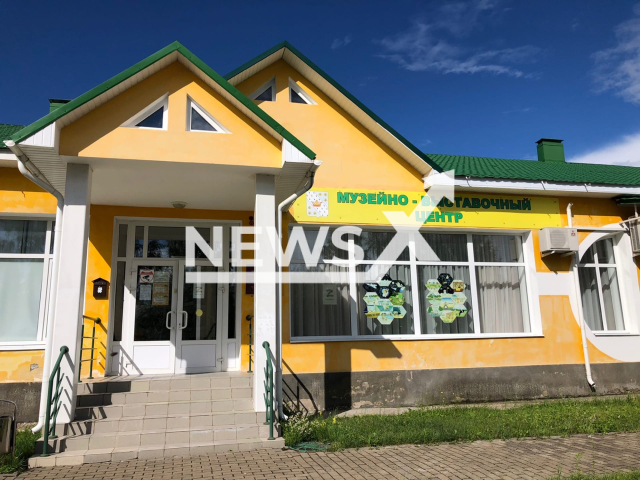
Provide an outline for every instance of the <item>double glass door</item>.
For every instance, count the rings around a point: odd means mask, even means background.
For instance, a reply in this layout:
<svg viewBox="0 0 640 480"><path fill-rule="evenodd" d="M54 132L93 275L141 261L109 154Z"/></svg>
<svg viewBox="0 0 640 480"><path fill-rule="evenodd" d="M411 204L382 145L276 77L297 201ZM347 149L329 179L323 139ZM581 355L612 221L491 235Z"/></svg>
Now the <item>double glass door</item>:
<svg viewBox="0 0 640 480"><path fill-rule="evenodd" d="M228 290L226 284L186 283L187 272L195 272L196 281L199 273L216 272L217 268L206 262L196 262L196 267L187 267L182 259L146 259L133 261L131 284L133 331L132 365L138 373L192 373L221 371L223 360L221 344L223 319L227 318Z"/></svg>

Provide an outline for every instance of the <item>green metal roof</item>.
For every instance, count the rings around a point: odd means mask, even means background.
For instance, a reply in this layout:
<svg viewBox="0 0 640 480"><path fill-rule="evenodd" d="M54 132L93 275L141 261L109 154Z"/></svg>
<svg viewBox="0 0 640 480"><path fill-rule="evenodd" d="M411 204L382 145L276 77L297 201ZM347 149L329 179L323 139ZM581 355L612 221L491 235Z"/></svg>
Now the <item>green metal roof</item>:
<svg viewBox="0 0 640 480"><path fill-rule="evenodd" d="M276 52L284 48L289 50L341 93L375 121L395 137L410 150L439 173L442 169L426 155L400 134L366 106L350 93L335 80L304 55L287 41L283 41L244 64L231 72L226 74L224 78L228 80L241 73Z"/></svg>
<svg viewBox="0 0 640 480"><path fill-rule="evenodd" d="M196 56L180 43L176 41L159 51L71 101L61 106L42 118L12 134L10 139L18 143L38 132L70 112L80 107L158 61L170 54L177 51L218 84L271 128L287 140L311 160L316 159L316 154L275 120Z"/></svg>
<svg viewBox="0 0 640 480"><path fill-rule="evenodd" d="M455 176L465 176L481 178L508 179L559 182L600 184L632 186L640 186L640 168L636 167L611 165L555 162L551 163L536 161L465 156L437 154L428 154L428 156L444 170L455 170Z"/></svg>
<svg viewBox="0 0 640 480"><path fill-rule="evenodd" d="M5 140L10 139L11 135L25 127L22 125L0 124L0 149L4 149L7 148L3 141Z"/></svg>

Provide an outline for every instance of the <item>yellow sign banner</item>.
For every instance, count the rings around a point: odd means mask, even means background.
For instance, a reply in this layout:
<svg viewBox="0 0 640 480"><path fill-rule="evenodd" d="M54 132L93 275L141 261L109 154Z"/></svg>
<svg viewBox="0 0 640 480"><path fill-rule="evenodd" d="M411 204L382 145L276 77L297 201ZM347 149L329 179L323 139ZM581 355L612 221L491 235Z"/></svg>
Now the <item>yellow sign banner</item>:
<svg viewBox="0 0 640 480"><path fill-rule="evenodd" d="M533 229L562 226L558 198L476 194L478 193L456 194L453 201L443 197L428 215L421 206L430 206L431 199L423 192L355 190L328 188L311 190L297 200L290 211L297 222L344 224L391 225L384 212L403 212L409 217L429 226L454 227Z"/></svg>

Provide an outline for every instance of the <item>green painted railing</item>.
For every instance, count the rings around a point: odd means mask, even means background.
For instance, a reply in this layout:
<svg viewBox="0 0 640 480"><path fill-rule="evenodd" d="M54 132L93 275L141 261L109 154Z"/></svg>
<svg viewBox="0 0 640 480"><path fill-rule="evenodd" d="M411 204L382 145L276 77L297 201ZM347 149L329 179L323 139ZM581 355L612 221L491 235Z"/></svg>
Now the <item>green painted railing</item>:
<svg viewBox="0 0 640 480"><path fill-rule="evenodd" d="M95 318L83 315L83 322L81 332L81 343L80 356L78 370L78 383L82 383L81 379L81 375L82 363L88 361L90 362L89 379L93 379L93 372L95 345L95 339L96 325L101 324L101 320L99 317ZM92 332L91 336L85 336L84 334L85 330L84 319L87 319L93 321ZM91 339L91 348L84 348L84 339ZM90 358L82 360L83 352L86 350L90 351Z"/></svg>
<svg viewBox="0 0 640 480"><path fill-rule="evenodd" d="M248 314L246 317L247 322L249 323L248 330L248 340L249 352L248 350L249 364L248 373L252 373L253 355L253 336L252 325L253 315Z"/></svg>
<svg viewBox="0 0 640 480"><path fill-rule="evenodd" d="M274 380L273 379L273 358L270 349L270 344L266 340L262 345L266 351L266 365L264 370L265 376L264 386L265 390L264 396L266 411L266 418L265 425L269 424L269 435L268 440L274 440L274 424L273 391Z"/></svg>
<svg viewBox="0 0 640 480"><path fill-rule="evenodd" d="M67 346L62 346L57 360L53 368L49 377L47 399L45 415L44 436L43 441L42 456L48 456L49 438L54 439L58 437L55 432L56 428L56 420L61 404L60 398L62 393L62 381L65 375L61 372L60 365L62 360L69 350ZM54 392L54 381L55 383L55 395Z"/></svg>

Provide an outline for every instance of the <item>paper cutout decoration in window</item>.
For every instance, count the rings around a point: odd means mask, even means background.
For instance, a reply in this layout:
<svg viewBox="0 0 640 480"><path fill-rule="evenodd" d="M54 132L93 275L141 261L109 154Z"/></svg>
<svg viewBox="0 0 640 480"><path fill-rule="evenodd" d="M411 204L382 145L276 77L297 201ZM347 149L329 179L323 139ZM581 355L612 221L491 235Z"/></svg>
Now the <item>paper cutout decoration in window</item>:
<svg viewBox="0 0 640 480"><path fill-rule="evenodd" d="M468 309L465 305L467 298L464 292L466 285L463 280L453 279L451 275L445 272L440 274L437 279L430 279L424 284L428 292L426 298L429 303L427 313L435 317L439 317L443 323L451 323L458 318L466 317Z"/></svg>
<svg viewBox="0 0 640 480"><path fill-rule="evenodd" d="M134 126L138 127L157 129L163 129L164 106L160 106L158 109L142 120Z"/></svg>
<svg viewBox="0 0 640 480"><path fill-rule="evenodd" d="M404 302L404 294L405 284L399 280L393 280L387 273L376 283L365 283L363 287L366 293L363 298L366 305L364 312L366 317L377 319L381 325L389 325L397 318L404 318L407 312L403 306Z"/></svg>

